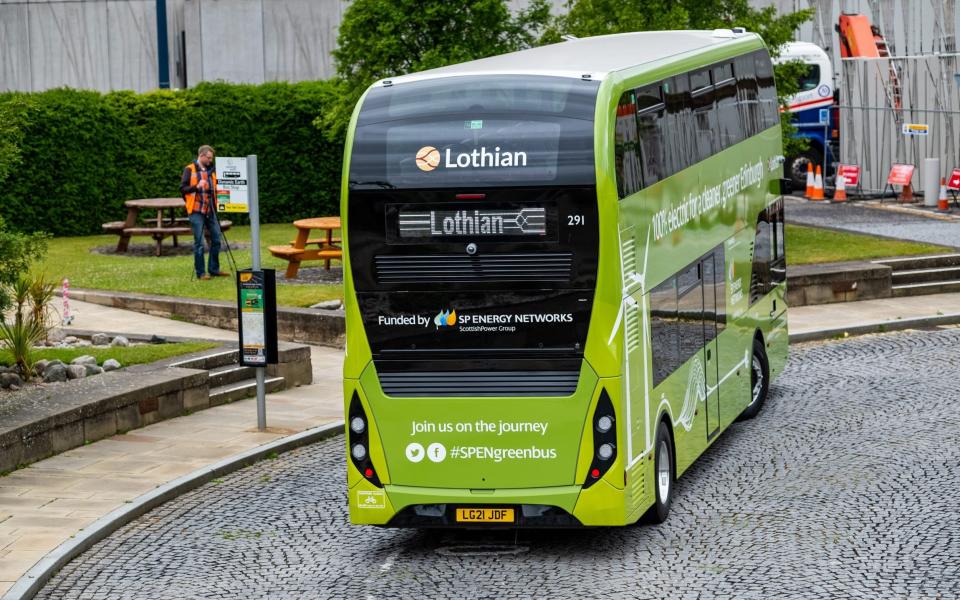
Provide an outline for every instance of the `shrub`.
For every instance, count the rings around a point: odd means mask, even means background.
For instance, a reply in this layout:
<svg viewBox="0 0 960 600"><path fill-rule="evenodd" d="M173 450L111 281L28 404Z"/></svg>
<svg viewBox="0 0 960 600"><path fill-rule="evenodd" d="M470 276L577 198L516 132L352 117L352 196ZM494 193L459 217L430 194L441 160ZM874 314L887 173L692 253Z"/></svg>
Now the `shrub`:
<svg viewBox="0 0 960 600"><path fill-rule="evenodd" d="M61 88L34 94L0 94L0 113L17 109L20 116L17 136L20 166L8 174L6 184L0 187L0 214L21 231L47 230L56 235L85 235L101 232L101 223L125 218L124 199L177 196L182 169L194 156L200 144L211 144L220 156L258 155L261 221L285 222L306 216L337 214L343 141L326 137L310 124L332 102L333 88L328 81L255 85L205 83L185 91L158 91L142 94L125 91L106 93ZM0 149L4 139L0 130Z"/></svg>
<svg viewBox="0 0 960 600"><path fill-rule="evenodd" d="M2 217L0 217L0 315L10 307L11 298L9 293L10 287L20 280L21 276L27 272L32 261L40 258L45 254L47 235L40 233L29 235L9 231Z"/></svg>
<svg viewBox="0 0 960 600"><path fill-rule="evenodd" d="M32 281L22 277L9 286L9 292L13 300L13 314L8 317L0 313L0 345L6 348L12 355L14 365L23 379L27 380L31 377L33 369L33 351L36 344L46 338L50 323L49 315L50 311L49 303L53 296L53 285L45 282L42 277Z"/></svg>

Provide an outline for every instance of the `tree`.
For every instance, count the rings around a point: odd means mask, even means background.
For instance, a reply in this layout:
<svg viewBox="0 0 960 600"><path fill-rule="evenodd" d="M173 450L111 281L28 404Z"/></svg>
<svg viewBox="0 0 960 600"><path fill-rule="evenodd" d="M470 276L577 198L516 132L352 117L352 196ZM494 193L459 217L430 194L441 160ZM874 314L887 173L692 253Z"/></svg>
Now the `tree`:
<svg viewBox="0 0 960 600"><path fill-rule="evenodd" d="M505 0L475 0L464 2L450 2L443 0L354 0L345 12L339 29L338 48L333 53L338 75L337 100L332 109L315 121L333 139L341 138L357 101L368 86L380 79L514 51L533 46L551 18L546 0L533 0L528 9L512 15Z"/></svg>
<svg viewBox="0 0 960 600"><path fill-rule="evenodd" d="M773 57L778 57L783 45L792 40L794 31L813 16L813 8L781 15L771 6L761 9L753 9L747 0L568 0L566 13L555 17L542 38L543 44L559 41L564 33L583 37L637 31L675 29L713 29L740 26L757 33L762 37ZM794 62L774 67L778 93L782 106L786 98L797 92L797 79L803 68ZM790 115L785 111L781 116L785 154L789 155L803 149L806 142L790 137L794 130L789 121Z"/></svg>

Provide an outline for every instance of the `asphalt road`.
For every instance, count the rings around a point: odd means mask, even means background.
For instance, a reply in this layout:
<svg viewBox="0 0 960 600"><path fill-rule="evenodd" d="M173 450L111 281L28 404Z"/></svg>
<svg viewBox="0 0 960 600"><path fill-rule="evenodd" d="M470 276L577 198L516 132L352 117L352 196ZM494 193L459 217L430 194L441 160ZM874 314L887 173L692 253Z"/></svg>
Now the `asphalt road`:
<svg viewBox="0 0 960 600"><path fill-rule="evenodd" d="M960 221L946 221L926 216L872 208L853 202L842 204L832 204L828 202L812 202L796 197L787 197L785 205L785 218L788 223L824 227L881 236L941 245L955 248L960 247ZM896 200L890 199L886 202L893 205Z"/></svg>
<svg viewBox="0 0 960 600"><path fill-rule="evenodd" d="M758 419L732 426L680 481L670 518L664 525L575 531L480 533L411 531L347 525L343 438L329 440L267 460L186 494L125 527L68 565L40 594L40 598L456 598L783 598L951 598L960 596L960 396L958 387L960 329L880 335L793 347L790 361Z"/></svg>

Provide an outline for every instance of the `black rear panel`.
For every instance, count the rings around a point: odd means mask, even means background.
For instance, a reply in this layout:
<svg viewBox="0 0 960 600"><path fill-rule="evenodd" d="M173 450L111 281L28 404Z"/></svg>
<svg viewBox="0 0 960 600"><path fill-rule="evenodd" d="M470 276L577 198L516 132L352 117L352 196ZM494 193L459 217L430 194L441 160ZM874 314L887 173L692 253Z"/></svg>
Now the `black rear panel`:
<svg viewBox="0 0 960 600"><path fill-rule="evenodd" d="M424 381L443 371L492 372L491 378L470 386L472 395L502 395L504 377L515 378L523 371L564 371L563 386L539 379L542 384L529 389L537 395L548 390L569 394L570 372L577 376L587 334L595 284L598 246L597 206L593 187L552 190L497 189L471 190L472 200L458 200L456 191L354 191L350 197L349 227L350 263L358 302L378 372L422 372ZM399 234L400 217L407 208L427 208L440 215L454 213L474 215L476 210L508 205L547 209L547 232L524 239L509 236L459 235L404 238ZM436 395L451 395L449 385L438 387ZM384 385L399 394L399 387Z"/></svg>
<svg viewBox="0 0 960 600"><path fill-rule="evenodd" d="M595 288L599 238L593 145L593 116L597 82L552 77L466 76L374 87L367 95L359 117L351 153L347 213L350 266L360 312L384 391L390 396L564 396L573 392L580 372Z"/></svg>

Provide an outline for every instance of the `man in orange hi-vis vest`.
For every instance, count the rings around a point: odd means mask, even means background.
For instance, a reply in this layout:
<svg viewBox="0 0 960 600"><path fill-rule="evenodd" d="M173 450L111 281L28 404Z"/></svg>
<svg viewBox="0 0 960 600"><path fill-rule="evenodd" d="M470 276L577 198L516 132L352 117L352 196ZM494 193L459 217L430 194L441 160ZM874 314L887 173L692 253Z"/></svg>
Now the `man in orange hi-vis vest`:
<svg viewBox="0 0 960 600"><path fill-rule="evenodd" d="M216 176L213 166L214 154L212 147L204 145L199 148L197 159L185 167L181 179L180 191L186 203L186 209L191 226L194 239L194 267L198 280L208 280L213 276L227 276L231 274L220 271L219 260L219 253L221 245L221 233L217 216L215 212ZM210 242L209 262L205 273L204 266L204 227L209 232Z"/></svg>

